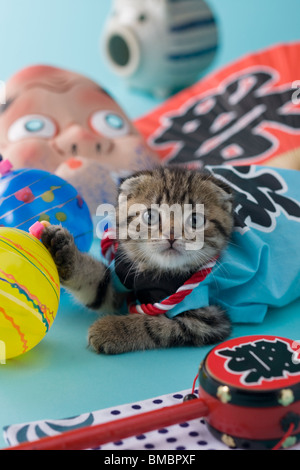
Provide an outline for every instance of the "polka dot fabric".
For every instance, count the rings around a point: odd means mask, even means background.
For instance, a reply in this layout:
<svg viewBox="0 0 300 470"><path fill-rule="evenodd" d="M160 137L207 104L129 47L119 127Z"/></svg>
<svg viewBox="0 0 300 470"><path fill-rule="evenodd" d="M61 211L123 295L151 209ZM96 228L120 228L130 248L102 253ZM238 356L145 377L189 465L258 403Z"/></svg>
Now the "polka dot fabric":
<svg viewBox="0 0 300 470"><path fill-rule="evenodd" d="M227 449L227 447L218 442L209 432L203 419L196 419L191 421L182 423L125 439L122 441L106 444L98 448L100 450L202 450ZM110 412L114 417L118 411L118 418L132 415L136 412L142 412L151 411L166 406L170 406L183 401L183 397L190 391L185 391L178 393L164 396L129 405L125 405L111 410Z"/></svg>
<svg viewBox="0 0 300 470"><path fill-rule="evenodd" d="M68 431L89 425L94 425L107 422L172 405L182 402L184 396L191 392L187 390L177 393L158 397L138 402L105 409L85 414L70 419L39 421L8 426L4 430L4 437L8 446L13 446L28 441L33 441L42 437L56 435L60 432L64 432ZM227 450L228 448L213 437L209 432L203 419L196 419L191 421L182 423L125 439L121 441L109 443L95 449L96 450L207 450L220 449Z"/></svg>
<svg viewBox="0 0 300 470"><path fill-rule="evenodd" d="M37 421L30 423L9 426L4 429L4 437L8 446L13 446L28 441L34 441L43 437L57 435L61 433L82 427L103 423L150 411L182 402L184 396L191 392L187 390L177 393L158 397L134 403L119 406L84 414L73 418L58 420ZM114 451L121 450L144 450L148 451L155 450L185 451L186 450L231 450L226 446L211 435L205 423L204 419L197 419L186 422L183 422L175 425L107 444L92 450L110 450ZM300 449L300 444L291 449Z"/></svg>

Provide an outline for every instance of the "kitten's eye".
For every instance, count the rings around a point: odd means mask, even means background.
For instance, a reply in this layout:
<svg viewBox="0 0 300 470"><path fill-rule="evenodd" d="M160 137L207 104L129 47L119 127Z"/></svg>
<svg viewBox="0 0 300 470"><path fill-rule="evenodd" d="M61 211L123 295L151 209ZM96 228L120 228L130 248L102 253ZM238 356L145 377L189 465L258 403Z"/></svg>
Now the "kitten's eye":
<svg viewBox="0 0 300 470"><path fill-rule="evenodd" d="M194 213L190 215L187 220L187 224L194 229L199 229L204 227L205 223L205 218L204 214L198 213Z"/></svg>
<svg viewBox="0 0 300 470"><path fill-rule="evenodd" d="M145 223L150 226L151 225L155 225L159 223L160 217L158 210L150 209L146 211L143 214L142 218Z"/></svg>
<svg viewBox="0 0 300 470"><path fill-rule="evenodd" d="M40 115L26 115L16 120L10 127L8 131L8 140L11 142L16 142L25 138L40 138L49 139L55 136L57 131L57 128L54 122L50 118Z"/></svg>

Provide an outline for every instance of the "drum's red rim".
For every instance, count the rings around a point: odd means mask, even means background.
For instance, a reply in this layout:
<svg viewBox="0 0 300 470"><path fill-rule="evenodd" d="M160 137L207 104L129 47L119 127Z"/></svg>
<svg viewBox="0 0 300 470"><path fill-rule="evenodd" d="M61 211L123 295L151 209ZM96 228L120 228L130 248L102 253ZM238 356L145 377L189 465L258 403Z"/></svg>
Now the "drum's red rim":
<svg viewBox="0 0 300 470"><path fill-rule="evenodd" d="M201 386L199 389L199 396L206 404L208 411L205 419L207 423L220 432L230 436L239 436L240 438L254 440L275 440L279 441L284 435L290 424L294 424L293 434L300 432L300 401L295 402L286 407L281 406L271 407L239 406L235 404L221 402L220 398L208 394Z"/></svg>
<svg viewBox="0 0 300 470"><path fill-rule="evenodd" d="M229 447L234 449L237 448L247 450L272 450L278 443L278 439L263 439L259 440L255 439L243 438L238 436L232 435L227 434L218 430L209 424L207 422L207 426L212 435ZM300 433L292 435L287 442L283 444L283 447L286 448L296 445L300 440Z"/></svg>

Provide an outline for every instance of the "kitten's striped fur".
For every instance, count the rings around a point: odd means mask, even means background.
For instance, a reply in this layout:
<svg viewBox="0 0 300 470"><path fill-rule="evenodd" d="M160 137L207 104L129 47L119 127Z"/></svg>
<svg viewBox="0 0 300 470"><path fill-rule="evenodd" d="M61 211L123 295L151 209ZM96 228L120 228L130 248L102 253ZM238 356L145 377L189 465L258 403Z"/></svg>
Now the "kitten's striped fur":
<svg viewBox="0 0 300 470"><path fill-rule="evenodd" d="M214 343L223 340L230 332L230 323L225 313L217 306L196 309L183 313L172 319L162 315L155 317L144 315L132 315L122 316L118 315L118 309L124 298L113 290L108 269L99 261L77 250L72 236L63 228L56 226L50 226L45 230L42 240L51 253L58 268L62 284L70 290L87 307L111 314L102 317L93 324L89 331L89 344L99 353L116 354L130 351L188 345L197 346ZM233 228L232 195L230 188L209 174L196 171L167 167L161 167L153 170L140 172L124 180L120 187L120 196L126 196L129 209L135 203L144 204L147 208L152 204L204 204L205 209L204 246L198 250L186 251L183 230L181 239L172 239L172 250L169 239L143 240L133 240L129 237L124 240L119 240L119 248L135 273L146 272L149 278L159 278L161 272L175 274L181 272L193 273L219 254L226 246ZM125 218L125 222L121 222L120 214L123 208L120 204L118 223L129 223L134 217Z"/></svg>

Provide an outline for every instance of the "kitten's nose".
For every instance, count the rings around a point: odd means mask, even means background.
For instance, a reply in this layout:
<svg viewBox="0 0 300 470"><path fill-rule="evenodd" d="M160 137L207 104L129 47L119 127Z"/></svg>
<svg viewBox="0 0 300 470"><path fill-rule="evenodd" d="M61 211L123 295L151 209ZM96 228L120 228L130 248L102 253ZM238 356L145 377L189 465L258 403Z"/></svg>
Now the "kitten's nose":
<svg viewBox="0 0 300 470"><path fill-rule="evenodd" d="M171 228L170 231L169 238L168 240L171 246L172 247L175 241L174 230L174 228Z"/></svg>
<svg viewBox="0 0 300 470"><path fill-rule="evenodd" d="M168 240L171 246L173 245L176 239L175 240L174 228L170 228L170 231L168 233L166 232L162 234L162 236L163 238Z"/></svg>

